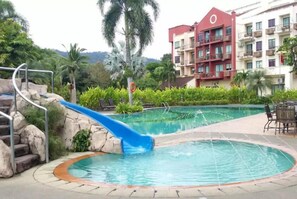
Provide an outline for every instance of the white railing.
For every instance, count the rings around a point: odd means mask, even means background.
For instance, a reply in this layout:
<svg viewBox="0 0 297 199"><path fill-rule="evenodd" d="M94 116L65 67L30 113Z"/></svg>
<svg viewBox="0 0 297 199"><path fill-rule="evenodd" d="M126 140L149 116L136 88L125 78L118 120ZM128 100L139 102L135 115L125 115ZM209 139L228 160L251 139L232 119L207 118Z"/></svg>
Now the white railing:
<svg viewBox="0 0 297 199"><path fill-rule="evenodd" d="M10 140L11 156L11 163L13 170L14 174L16 171L15 157L14 138L14 134L13 123L13 119L12 117L8 115L3 112L0 111L0 115L4 116L6 118L10 121Z"/></svg>
<svg viewBox="0 0 297 199"><path fill-rule="evenodd" d="M27 64L24 63L17 67L14 72L12 78L12 80L14 88L14 98L15 112L17 112L16 94L18 93L21 97L29 103L38 108L43 110L45 114L45 152L46 162L49 162L49 156L48 137L48 111L46 108L35 103L22 94L18 87L16 83L16 76L19 71L24 67L25 67L25 76L26 86L26 90L28 90L28 68Z"/></svg>

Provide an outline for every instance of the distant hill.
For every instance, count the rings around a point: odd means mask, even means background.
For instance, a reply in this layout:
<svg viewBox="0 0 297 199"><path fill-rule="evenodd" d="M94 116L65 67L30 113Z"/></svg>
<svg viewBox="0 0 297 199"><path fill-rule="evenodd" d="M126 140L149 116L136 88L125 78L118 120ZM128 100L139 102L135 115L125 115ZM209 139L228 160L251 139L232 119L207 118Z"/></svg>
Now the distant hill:
<svg viewBox="0 0 297 199"><path fill-rule="evenodd" d="M104 60L108 53L109 52L103 52L100 51L96 52L88 52L80 53L83 55L89 57L89 63L93 64L94 63L101 62L102 64ZM145 57L146 60L145 65L152 62L159 62L159 60L151 58L147 58ZM67 56L67 52L57 50L53 50L62 56L66 57Z"/></svg>

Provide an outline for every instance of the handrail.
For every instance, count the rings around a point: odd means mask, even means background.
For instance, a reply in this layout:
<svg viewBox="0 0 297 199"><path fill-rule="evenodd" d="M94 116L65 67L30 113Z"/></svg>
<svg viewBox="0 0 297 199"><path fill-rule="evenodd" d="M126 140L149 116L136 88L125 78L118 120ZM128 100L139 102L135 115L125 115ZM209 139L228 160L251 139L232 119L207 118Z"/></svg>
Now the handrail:
<svg viewBox="0 0 297 199"><path fill-rule="evenodd" d="M49 161L49 155L48 138L48 111L46 108L35 103L22 94L18 87L16 83L16 75L18 72L22 67L26 67L25 71L26 85L26 90L28 90L28 75L27 77L28 68L27 64L24 63L17 67L13 74L12 79L13 84L14 88L14 93L15 111L17 112L16 94L17 93L25 100L29 103L38 108L44 110L45 114L45 136L46 138L45 143L45 147L46 155L45 153L46 159L47 164Z"/></svg>
<svg viewBox="0 0 297 199"><path fill-rule="evenodd" d="M13 118L10 116L1 111L0 110L0 115L4 116L5 118L9 119L10 123L10 140L11 156L11 163L13 170L14 174L16 171L15 157L14 146L14 135L13 122Z"/></svg>
<svg viewBox="0 0 297 199"><path fill-rule="evenodd" d="M52 93L54 93L54 72L49 70L42 70L32 69L28 69L27 71L31 72L44 73L50 73L51 75L51 81ZM2 70L15 71L16 69L17 68L2 67L0 65L0 70ZM25 69L21 69L18 71L25 71L27 70Z"/></svg>

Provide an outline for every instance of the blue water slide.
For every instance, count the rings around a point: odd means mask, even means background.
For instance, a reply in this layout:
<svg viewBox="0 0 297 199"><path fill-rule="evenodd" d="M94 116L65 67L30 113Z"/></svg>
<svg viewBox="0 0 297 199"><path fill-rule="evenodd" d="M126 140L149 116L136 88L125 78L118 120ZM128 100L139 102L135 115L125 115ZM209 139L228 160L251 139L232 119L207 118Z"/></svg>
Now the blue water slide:
<svg viewBox="0 0 297 199"><path fill-rule="evenodd" d="M121 141L122 150L124 154L131 154L147 152L153 150L154 145L154 141L152 137L150 136L142 135L135 131L125 124L116 120L87 108L62 100L59 102L66 107L82 114L83 114L99 123L103 126L111 133L116 137L120 139Z"/></svg>

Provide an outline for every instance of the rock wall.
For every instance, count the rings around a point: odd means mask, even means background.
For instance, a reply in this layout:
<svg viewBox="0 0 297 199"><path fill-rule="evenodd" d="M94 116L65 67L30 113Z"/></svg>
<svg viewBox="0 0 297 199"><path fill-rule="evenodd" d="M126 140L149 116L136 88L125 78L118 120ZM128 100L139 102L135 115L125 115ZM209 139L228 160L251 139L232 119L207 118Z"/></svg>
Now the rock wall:
<svg viewBox="0 0 297 199"><path fill-rule="evenodd" d="M34 101L34 102L43 106L51 103L62 109L64 113L64 116L59 125L62 129L61 137L67 149L72 150L72 141L77 132L86 129L91 131L90 138L91 143L89 149L91 151L100 151L108 153L115 153L120 154L122 153L121 144L120 140L116 138L111 134L103 127L99 124L84 115L78 113L66 108L59 103L59 99L60 100L64 99L60 96L55 94L50 93L46 94L46 98L40 96L36 90L29 89L28 91L23 90L22 92L25 96ZM37 128L27 124L23 115L19 112L12 112L15 118L14 127L16 134L20 134L22 142L29 143L30 149L35 154L39 154L42 160L44 160L44 152L45 136L40 135L41 130L37 131ZM17 102L18 110L23 111L28 104L26 101L19 97L17 97Z"/></svg>

